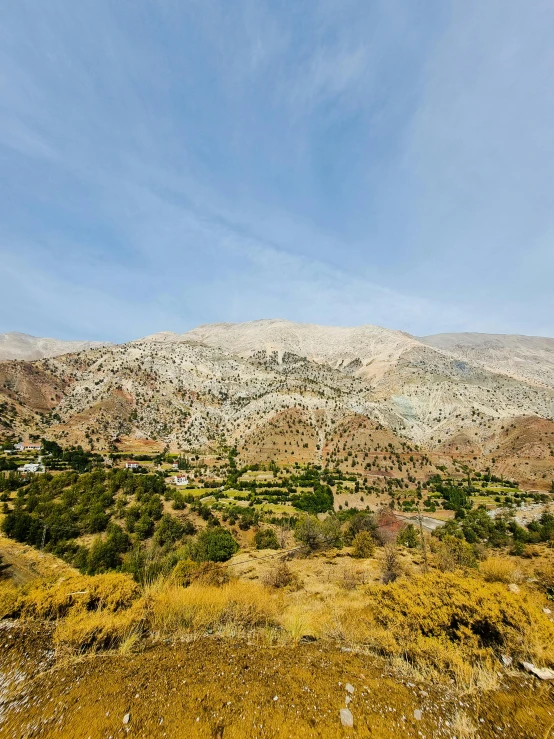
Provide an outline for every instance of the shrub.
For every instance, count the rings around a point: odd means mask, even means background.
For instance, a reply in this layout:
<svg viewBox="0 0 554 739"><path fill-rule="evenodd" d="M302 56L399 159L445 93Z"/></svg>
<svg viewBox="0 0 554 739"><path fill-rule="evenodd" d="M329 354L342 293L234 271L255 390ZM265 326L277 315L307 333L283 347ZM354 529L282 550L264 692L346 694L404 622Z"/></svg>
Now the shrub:
<svg viewBox="0 0 554 739"><path fill-rule="evenodd" d="M321 523L315 516L305 515L299 518L295 526L294 533L295 537L313 551L323 546L325 541Z"/></svg>
<svg viewBox="0 0 554 739"><path fill-rule="evenodd" d="M438 665L441 659L450 660L451 648L443 649L446 643L459 647L467 657L478 658L506 653L518 659L554 664L554 655L550 649L554 634L554 625L542 611L541 606L523 593L513 594L503 585L486 583L474 576L461 576L457 574L435 572L386 586L378 585L370 587L368 605L351 613L359 639L366 639L388 653L405 654L413 659L426 658Z"/></svg>
<svg viewBox="0 0 554 739"><path fill-rule="evenodd" d="M375 545L372 537L368 530L360 530L355 536L353 540L353 547L352 556L356 558L368 558L374 555Z"/></svg>
<svg viewBox="0 0 554 739"><path fill-rule="evenodd" d="M268 528L266 529L261 529L257 531L254 537L254 542L257 549L280 549L279 544L274 530Z"/></svg>
<svg viewBox="0 0 554 739"><path fill-rule="evenodd" d="M190 558L199 562L208 561L219 562L226 561L232 557L238 550L239 546L228 530L220 527L205 530L200 533L195 541L189 545Z"/></svg>
<svg viewBox="0 0 554 739"><path fill-rule="evenodd" d="M75 576L48 583L37 581L24 591L18 601L16 611L19 616L51 620L63 618L73 611L83 611L104 610L112 612L128 609L139 596L140 592L138 586L129 575L118 573L108 573L94 576Z"/></svg>
<svg viewBox="0 0 554 739"><path fill-rule="evenodd" d="M345 539L347 543L352 543L357 533L364 531L369 532L373 536L377 527L373 513L362 512L358 512L351 517L346 530Z"/></svg>
<svg viewBox="0 0 554 739"><path fill-rule="evenodd" d="M265 575L263 579L264 584L273 588L283 588L296 583L297 579L284 559L280 559Z"/></svg>
<svg viewBox="0 0 554 739"><path fill-rule="evenodd" d="M154 539L156 543L162 546L166 544L172 544L179 540L184 535L184 528L180 521L173 516L165 514L158 523L155 530Z"/></svg>
<svg viewBox="0 0 554 739"><path fill-rule="evenodd" d="M386 584L394 582L402 574L402 570L396 545L393 543L389 543L384 545L384 555L382 565L381 578L383 583Z"/></svg>
<svg viewBox="0 0 554 739"><path fill-rule="evenodd" d="M184 587L188 587L198 574L199 568L199 564L189 559L180 560L175 566L171 574L173 580L178 584Z"/></svg>
<svg viewBox="0 0 554 739"><path fill-rule="evenodd" d="M520 579L520 574L511 561L500 557L491 557L483 562L480 566L480 571L485 581L490 582L495 582L510 583L515 582Z"/></svg>
<svg viewBox="0 0 554 739"><path fill-rule="evenodd" d="M460 538L453 536L444 536L440 542L435 548L436 563L439 569L444 572L451 572L457 569L466 567L473 568L477 566L477 560L472 546Z"/></svg>
<svg viewBox="0 0 554 739"><path fill-rule="evenodd" d="M397 543L406 547L411 548L415 548L419 545L419 541L420 537L419 532L415 528L413 524L407 524L400 532L397 538Z"/></svg>
<svg viewBox="0 0 554 739"><path fill-rule="evenodd" d="M343 543L341 524L340 520L334 515L329 515L322 522L321 527L325 545L328 546L341 548Z"/></svg>

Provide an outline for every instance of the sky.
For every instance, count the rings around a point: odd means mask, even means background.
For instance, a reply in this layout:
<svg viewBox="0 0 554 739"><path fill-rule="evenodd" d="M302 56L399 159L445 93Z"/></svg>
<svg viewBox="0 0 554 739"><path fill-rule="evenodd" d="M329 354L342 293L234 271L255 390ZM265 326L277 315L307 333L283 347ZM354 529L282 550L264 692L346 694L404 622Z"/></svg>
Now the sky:
<svg viewBox="0 0 554 739"><path fill-rule="evenodd" d="M164 330L182 332L202 323L277 318L332 325L376 324L421 335L439 332L476 331L554 336L554 4L548 0L199 0L0 0L0 330L69 339L124 341Z"/></svg>

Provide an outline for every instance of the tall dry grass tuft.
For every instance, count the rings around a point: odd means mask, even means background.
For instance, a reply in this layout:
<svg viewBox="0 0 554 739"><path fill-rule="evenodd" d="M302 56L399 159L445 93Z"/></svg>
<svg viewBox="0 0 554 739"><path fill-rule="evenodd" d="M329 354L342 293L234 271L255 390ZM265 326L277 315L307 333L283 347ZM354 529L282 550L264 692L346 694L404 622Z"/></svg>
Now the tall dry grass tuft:
<svg viewBox="0 0 554 739"><path fill-rule="evenodd" d="M520 582L522 579L521 571L508 559L500 557L490 557L480 564L480 569L481 574L486 582L513 583Z"/></svg>
<svg viewBox="0 0 554 739"><path fill-rule="evenodd" d="M74 611L92 611L103 610L114 612L129 608L140 595L140 588L129 575L114 572L92 576L76 576L48 582L41 581L33 582L28 588L24 589L17 603L18 616L55 620L66 617Z"/></svg>
<svg viewBox="0 0 554 739"><path fill-rule="evenodd" d="M477 728L470 717L464 711L458 711L453 717L451 725L453 732L457 739L471 739L477 735Z"/></svg>
<svg viewBox="0 0 554 739"><path fill-rule="evenodd" d="M268 590L262 586L254 583L235 581L220 587L193 583L189 588L182 588L169 581L162 581L146 595L149 622L153 631L161 635L167 635L196 631L200 632L209 630L218 631L231 626L239 630L265 626L274 622L276 615L275 601L271 598Z"/></svg>
<svg viewBox="0 0 554 739"><path fill-rule="evenodd" d="M21 589L16 586L12 581L6 580L0 580L0 619L12 617L18 615L18 605L21 595Z"/></svg>

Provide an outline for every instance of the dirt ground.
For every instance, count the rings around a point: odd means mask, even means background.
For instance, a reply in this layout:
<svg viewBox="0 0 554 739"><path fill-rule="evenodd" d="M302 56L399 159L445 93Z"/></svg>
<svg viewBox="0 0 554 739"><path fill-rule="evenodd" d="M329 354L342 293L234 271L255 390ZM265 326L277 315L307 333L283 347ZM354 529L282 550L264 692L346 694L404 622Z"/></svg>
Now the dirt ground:
<svg viewBox="0 0 554 739"><path fill-rule="evenodd" d="M207 637L187 642L151 644L138 655L107 654L77 658L57 658L49 647L49 633L42 625L0 623L0 737L15 739L31 737L55 737L77 739L108 737L156 737L204 739L284 739L370 737L381 739L460 737L459 722L469 719L477 729L474 738L505 737L509 739L548 739L554 725L554 705L550 686L531 677L508 678L500 691L464 698L436 685L412 682L393 673L383 661L321 642L272 647ZM347 694L354 721L353 729L341 726L340 709L345 708ZM348 694L346 683L355 689Z"/></svg>
<svg viewBox="0 0 554 739"><path fill-rule="evenodd" d="M58 577L68 574L75 574L75 570L60 559L44 552L39 551L33 547L12 540L0 534L0 554L4 563L10 565L5 574L17 584L22 584L39 577Z"/></svg>

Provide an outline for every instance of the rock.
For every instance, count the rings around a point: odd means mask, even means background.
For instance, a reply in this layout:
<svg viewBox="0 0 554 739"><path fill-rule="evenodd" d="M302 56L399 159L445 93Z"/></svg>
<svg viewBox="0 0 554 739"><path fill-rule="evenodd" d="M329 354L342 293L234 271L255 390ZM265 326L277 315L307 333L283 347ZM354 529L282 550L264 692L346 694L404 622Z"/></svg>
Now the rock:
<svg viewBox="0 0 554 739"><path fill-rule="evenodd" d="M422 719L422 711L419 709L415 709L414 712L414 718L419 721Z"/></svg>
<svg viewBox="0 0 554 739"><path fill-rule="evenodd" d="M347 683L345 687L346 691L351 694L352 694L355 692L355 688L349 683Z"/></svg>
<svg viewBox="0 0 554 739"><path fill-rule="evenodd" d="M315 636L307 634L308 635L303 635L300 640L301 643L310 643L315 642L318 640Z"/></svg>
<svg viewBox="0 0 554 739"><path fill-rule="evenodd" d="M501 659L503 663L506 667L510 666L513 662L513 658L510 656L506 655L502 655L501 658Z"/></svg>
<svg viewBox="0 0 554 739"><path fill-rule="evenodd" d="M353 727L353 716L351 712L348 708L340 709L340 716L341 724L345 727Z"/></svg>
<svg viewBox="0 0 554 739"><path fill-rule="evenodd" d="M514 583L510 583L508 586L508 588L511 592L515 593L519 593L520 591L520 589L518 585Z"/></svg>
<svg viewBox="0 0 554 739"><path fill-rule="evenodd" d="M543 680L554 680L554 670L547 668L537 668L534 664L526 662L522 662L522 666L527 670L539 678Z"/></svg>
<svg viewBox="0 0 554 739"><path fill-rule="evenodd" d="M126 713L123 718L123 724L128 724L130 721L130 713Z"/></svg>
<svg viewBox="0 0 554 739"><path fill-rule="evenodd" d="M347 695L345 699L345 702L347 706L348 706L352 699L350 695Z"/></svg>
<svg viewBox="0 0 554 739"><path fill-rule="evenodd" d="M543 611L545 614L550 615L552 613L551 609L545 607L544 606Z"/></svg>

